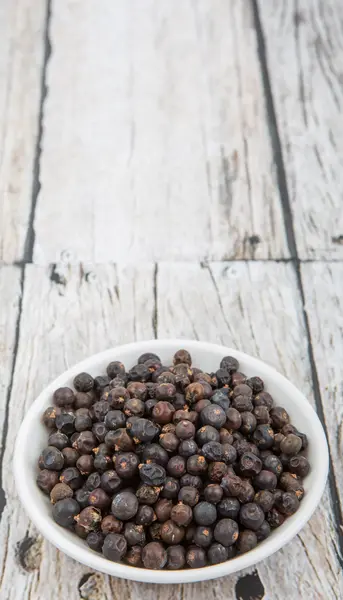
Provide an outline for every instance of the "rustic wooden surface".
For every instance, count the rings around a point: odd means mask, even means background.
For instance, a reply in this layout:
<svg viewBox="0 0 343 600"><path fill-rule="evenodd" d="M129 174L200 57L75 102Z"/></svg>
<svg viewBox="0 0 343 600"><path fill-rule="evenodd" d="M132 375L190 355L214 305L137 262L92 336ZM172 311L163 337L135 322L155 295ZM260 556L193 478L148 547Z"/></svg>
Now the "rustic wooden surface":
<svg viewBox="0 0 343 600"><path fill-rule="evenodd" d="M343 263L342 178L343 135L341 113L343 51L341 41L343 13L339 0L275 4L272 0L185 0L181 3L123 0L63 0L1 0L0 9L1 54L0 59L0 345L0 600L64 600L171 599L206 600L212 594L220 600L340 600L343 596L342 446ZM302 389L318 412L328 435L332 465L324 498L310 522L288 546L251 570L208 583L160 586L137 584L94 573L62 554L42 538L28 520L15 494L11 464L16 433L27 408L46 384L73 363L97 351L133 340L172 336L187 337L231 345L267 360Z"/></svg>

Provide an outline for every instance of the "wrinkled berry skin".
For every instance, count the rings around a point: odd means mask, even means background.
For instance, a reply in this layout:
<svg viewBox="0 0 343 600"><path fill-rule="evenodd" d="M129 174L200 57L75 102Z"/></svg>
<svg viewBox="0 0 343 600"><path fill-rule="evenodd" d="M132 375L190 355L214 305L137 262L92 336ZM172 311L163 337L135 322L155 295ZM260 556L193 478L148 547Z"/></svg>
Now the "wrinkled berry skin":
<svg viewBox="0 0 343 600"><path fill-rule="evenodd" d="M106 536L103 544L102 551L105 557L110 560L116 562L120 562L124 556L127 550L127 541L123 535L114 533L111 533Z"/></svg>

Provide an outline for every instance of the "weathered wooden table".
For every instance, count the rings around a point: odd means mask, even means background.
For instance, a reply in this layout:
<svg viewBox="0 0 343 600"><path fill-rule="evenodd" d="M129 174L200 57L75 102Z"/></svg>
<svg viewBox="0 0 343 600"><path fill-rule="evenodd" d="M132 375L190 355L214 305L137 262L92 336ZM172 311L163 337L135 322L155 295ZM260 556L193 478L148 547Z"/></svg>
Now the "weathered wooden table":
<svg viewBox="0 0 343 600"><path fill-rule="evenodd" d="M343 4L338 0L291 0L284 2L266 0L0 0L0 110L0 427L2 431L0 505L0 600L90 600L209 599L329 600L342 598L343 393L343 202ZM159 336L191 337L231 345L267 360L297 384L316 408L327 432L332 462L330 477L322 503L311 520L291 544L252 570L209 583L159 586L137 584L93 573L62 554L44 540L31 525L17 499L12 476L12 456L16 432L28 406L49 381L78 360L115 344Z"/></svg>

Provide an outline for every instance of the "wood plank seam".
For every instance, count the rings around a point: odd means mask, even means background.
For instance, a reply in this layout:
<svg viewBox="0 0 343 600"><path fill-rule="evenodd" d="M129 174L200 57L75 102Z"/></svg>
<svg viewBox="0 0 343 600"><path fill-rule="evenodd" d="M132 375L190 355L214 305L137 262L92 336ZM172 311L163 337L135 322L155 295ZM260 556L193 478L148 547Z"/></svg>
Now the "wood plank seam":
<svg viewBox="0 0 343 600"><path fill-rule="evenodd" d="M308 353L310 364L314 396L317 412L322 423L327 439L329 439L325 421L324 412L313 348L308 317L305 307L305 296L300 266L301 262L298 253L291 207L290 203L280 136L279 132L269 74L263 30L259 14L258 0L251 0L253 9L257 42L257 51L260 62L265 95L271 141L276 167L280 198L283 211L284 222L289 249L292 258L295 271L297 284L301 299L303 316L308 346ZM339 548L337 555L339 562L343 568L343 533L340 525L343 521L343 515L339 500L338 489L332 465L331 454L330 455L329 485L332 502L332 506L338 538Z"/></svg>
<svg viewBox="0 0 343 600"><path fill-rule="evenodd" d="M44 50L43 63L41 77L41 84L40 101L38 119L38 129L34 156L33 171L33 178L31 196L31 204L25 242L24 249L24 261L28 262L32 262L35 239L35 233L34 224L37 201L41 187L40 176L40 168L42 149L43 123L44 106L48 91L46 79L47 67L48 62L51 55L51 44L49 36L49 32L51 17L51 4L52 0L47 0L46 17L44 27Z"/></svg>
<svg viewBox="0 0 343 600"><path fill-rule="evenodd" d="M0 522L2 513L6 505L6 498L5 491L3 487L3 464L8 430L9 416L9 408L14 379L17 355L19 346L20 328L22 312L22 304L24 288L25 271L25 267L22 266L20 276L20 291L18 305L18 310L15 331L13 357L10 378L6 396L5 415L3 429L1 433L0 465Z"/></svg>

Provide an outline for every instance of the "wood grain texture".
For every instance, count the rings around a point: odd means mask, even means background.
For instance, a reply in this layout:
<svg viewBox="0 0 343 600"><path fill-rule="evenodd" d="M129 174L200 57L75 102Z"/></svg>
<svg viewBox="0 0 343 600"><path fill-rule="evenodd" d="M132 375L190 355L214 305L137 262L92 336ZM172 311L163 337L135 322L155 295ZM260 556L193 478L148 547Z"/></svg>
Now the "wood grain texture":
<svg viewBox="0 0 343 600"><path fill-rule="evenodd" d="M343 367L342 363L343 347L343 302L342 295L343 263L309 263L301 266L304 283L306 306L309 322L313 348L318 375L332 461L333 471L335 475L341 506L343 506L343 463L342 459L343 441L343 406L342 402L343 386Z"/></svg>
<svg viewBox="0 0 343 600"><path fill-rule="evenodd" d="M310 374L299 301L292 266L257 262L252 265L244 263L213 264L205 266L185 264L159 264L155 289L153 265L141 265L139 269L125 266L71 267L60 265L52 270L32 265L26 268L19 345L10 405L9 426L4 466L4 480L7 502L0 528L0 574L1 600L51 600L62 599L115 600L124 597L134 600L159 598L165 600L181 597L191 600L206 600L214 591L218 600L236 600L235 586L244 573L212 582L180 586L157 586L132 583L92 573L59 552L41 538L30 524L17 500L10 469L17 423L41 389L55 376L77 360L106 347L131 340L154 337L153 317L155 313L154 298L156 293L158 310L156 326L159 337L176 336L206 339L233 345L264 358L290 377L312 401ZM335 552L336 537L329 500L326 494L323 502L308 525L289 546L258 566L258 574L268 598L279 600L314 597L319 600L339 599L342 589L342 574Z"/></svg>
<svg viewBox="0 0 343 600"><path fill-rule="evenodd" d="M264 359L292 380L314 405L311 383L311 376L301 306L292 265L257 263L210 264L202 266L175 265L159 266L158 283L158 337L177 336L206 340L233 346ZM266 597L278 600L289 598L339 599L343 592L343 577L336 553L337 538L328 493L326 493L320 506L313 517L297 538L283 550L258 565L258 573L266 591ZM189 586L184 589L187 595Z"/></svg>
<svg viewBox="0 0 343 600"><path fill-rule="evenodd" d="M15 267L6 266L0 267L0 455L2 448L2 434L4 426L8 391L10 385L16 334L16 326L18 317L19 301L21 292L20 287L20 269Z"/></svg>
<svg viewBox="0 0 343 600"><path fill-rule="evenodd" d="M153 292L153 266L149 265L136 269L129 267L102 266L92 269L76 267L72 269L61 265L52 271L48 268L28 266L25 271L25 281L19 343L15 371L14 383L10 400L9 425L3 468L3 480L7 502L0 525L0 600L45 600L80 599L78 583L90 571L60 553L38 535L26 516L16 496L12 474L13 445L18 429L18 423L34 399L49 381L77 361L89 355L117 344L154 336L152 324ZM100 580L96 579L95 590L110 590L110 583L101 576ZM118 582L118 598L124 596L125 582ZM110 591L108 599L117 598ZM30 540L35 542L35 548L30 547Z"/></svg>
<svg viewBox="0 0 343 600"><path fill-rule="evenodd" d="M83 261L104 262L108 261L183 260L284 257L288 254L270 144L251 7L245 0L187 0L176 4L169 1L103 0L100 11L93 0L53 2L50 37L53 50L47 73L48 94L44 111L43 151L40 168L42 188L38 200L35 223L36 241L34 252L35 263L59 262L62 253L72 262Z"/></svg>
<svg viewBox="0 0 343 600"><path fill-rule="evenodd" d="M298 250L301 258L343 259L343 214L342 207L343 185L341 174L343 166L343 122L342 118L343 102L342 77L343 71L342 52L343 4L336 0L320 1L292 0L286 3L277 3L270 1L260 0L258 4L265 38L270 77L282 145Z"/></svg>
<svg viewBox="0 0 343 600"><path fill-rule="evenodd" d="M36 0L33 7L32 0L3 0L0 4L0 34L1 42L0 65L0 241L0 262L10 263L23 258L27 227L30 213L33 178L33 169L37 135L41 85L41 72L43 60L43 48L46 0Z"/></svg>

